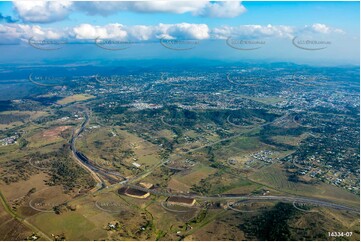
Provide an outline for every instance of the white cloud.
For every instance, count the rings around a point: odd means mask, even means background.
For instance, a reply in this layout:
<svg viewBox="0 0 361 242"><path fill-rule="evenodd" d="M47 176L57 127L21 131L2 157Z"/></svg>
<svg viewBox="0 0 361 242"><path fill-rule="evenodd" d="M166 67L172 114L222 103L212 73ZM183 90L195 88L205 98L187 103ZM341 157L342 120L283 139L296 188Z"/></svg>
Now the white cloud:
<svg viewBox="0 0 361 242"><path fill-rule="evenodd" d="M229 37L234 37L248 39L279 38L286 38L290 39L303 33L307 33L311 30L323 35L336 34L344 33L342 30L335 30L334 28L321 24L317 24L300 28L282 25L251 25L229 26L224 26L212 28L205 24L182 23L172 24L144 25L127 26L117 23L100 26L88 24L81 24L71 28L60 29L54 28L45 28L37 25L19 24L0 24L0 33L1 43L17 43L20 41L28 41L29 38L40 39L65 39L70 42L85 41L92 41L96 38L125 40L134 41L156 41L161 38L172 39L192 39L196 40L215 39L226 39Z"/></svg>
<svg viewBox="0 0 361 242"><path fill-rule="evenodd" d="M13 2L15 10L16 10L22 20L26 22L33 22L42 23L53 22L65 19L69 14L73 3L68 1L47 1L49 2L43 1L16 1Z"/></svg>
<svg viewBox="0 0 361 242"><path fill-rule="evenodd" d="M159 12L163 12L181 14L188 12L196 12L205 7L209 3L206 1L150 1L128 2L102 2L96 1L94 2L76 2L75 5L77 10L85 12L92 15L108 15L123 11L144 12L142 13L150 12L148 13Z"/></svg>
<svg viewBox="0 0 361 242"><path fill-rule="evenodd" d="M167 1L139 1L117 2L113 1L107 2L96 2L87 1L89 2L51 1L15 1L14 6L19 16L23 21L28 22L43 23L60 21L68 17L70 13L78 11L79 12L84 12L90 15L100 15L105 16L124 11L128 11L146 13L169 13L180 14L189 13L200 16L216 18L230 18L238 16L246 11L245 7L239 2L232 1L228 2L210 2L202 0L188 1L177 1L169 0Z"/></svg>
<svg viewBox="0 0 361 242"><path fill-rule="evenodd" d="M223 26L214 28L212 32L212 38L219 39L226 39L230 37L250 38L254 39L261 38L273 37L284 38L293 38L296 36L306 34L312 34L310 35L321 34L323 35L328 34L342 34L345 32L343 30L331 27L324 24L316 23L310 26L298 27L283 25L251 25L229 26Z"/></svg>
<svg viewBox="0 0 361 242"><path fill-rule="evenodd" d="M344 33L344 31L340 29L330 27L324 24L319 23L315 23L310 26L305 25L304 31L308 31L310 32L323 34L338 33Z"/></svg>
<svg viewBox="0 0 361 242"><path fill-rule="evenodd" d="M57 30L47 28L43 28L37 25L15 24L6 24L4 25L0 25L0 35L1 43L11 44L18 43L22 41L27 42L30 38L37 39L59 39L67 37L67 33Z"/></svg>
<svg viewBox="0 0 361 242"><path fill-rule="evenodd" d="M254 38L275 37L282 37L291 38L294 32L294 28L290 26L278 25L279 26L268 25L264 26L260 25L242 25L240 26L225 26L214 28L212 33L212 37L216 39L226 39L233 36L244 38Z"/></svg>
<svg viewBox="0 0 361 242"><path fill-rule="evenodd" d="M231 1L229 2L223 2L207 3L205 7L201 10L198 13L198 15L216 18L231 18L236 17L246 12L246 8L243 6L241 2Z"/></svg>
<svg viewBox="0 0 361 242"><path fill-rule="evenodd" d="M156 38L155 33L155 28L154 26L138 25L136 26L134 26L127 29L129 34L134 40L145 41L147 41Z"/></svg>
<svg viewBox="0 0 361 242"><path fill-rule="evenodd" d="M128 40L141 41L156 40L160 38L177 39L209 39L209 29L207 25L201 24L180 23L178 24L162 24L151 26L144 25L128 26L124 26L120 24L110 24L103 26L93 26L89 24L82 24L73 28L73 36L77 39L93 39L98 37L103 38L115 38L123 40L127 39Z"/></svg>
<svg viewBox="0 0 361 242"><path fill-rule="evenodd" d="M80 25L75 27L74 26L72 36L73 34L76 39L94 39L99 37L100 38L110 38L125 39L127 36L127 32L123 29L123 25L119 24L110 24L103 26L95 26L88 24L82 24Z"/></svg>
<svg viewBox="0 0 361 242"><path fill-rule="evenodd" d="M197 40L207 39L211 36L209 34L210 30L209 27L205 24L197 24L182 23L178 24L160 24L156 30L160 33L157 35L163 37L161 38L176 39L199 39Z"/></svg>

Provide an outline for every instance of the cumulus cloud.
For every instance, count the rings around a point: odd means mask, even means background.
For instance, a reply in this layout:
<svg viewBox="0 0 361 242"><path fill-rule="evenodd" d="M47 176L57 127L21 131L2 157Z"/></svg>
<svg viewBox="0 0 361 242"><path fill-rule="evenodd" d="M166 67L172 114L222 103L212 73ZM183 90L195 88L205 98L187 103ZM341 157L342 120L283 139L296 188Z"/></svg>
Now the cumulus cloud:
<svg viewBox="0 0 361 242"><path fill-rule="evenodd" d="M116 13L122 11L129 11L146 13L159 12L163 12L181 14L189 12L194 13L207 6L208 2L206 1L196 1L190 2L186 1L155 1L125 2L102 2L96 1L94 2L78 2L74 3L77 10L86 12L91 15L108 15Z"/></svg>
<svg viewBox="0 0 361 242"><path fill-rule="evenodd" d="M99 15L106 16L124 11L128 11L144 13L170 13L179 14L190 13L194 15L215 18L230 18L238 16L246 11L246 10L242 3L233 1L229 2L210 2L202 0L200 1L178 1L138 1L118 2L112 1L108 2L100 1L90 2L50 1L15 1L14 4L15 9L22 20L26 22L43 23L60 21L68 17L70 13L78 11L91 15Z"/></svg>
<svg viewBox="0 0 361 242"><path fill-rule="evenodd" d="M197 24L182 23L178 24L161 24L157 26L158 37L170 39L199 39L197 40L207 39L211 36L209 34L210 30L209 27L205 24Z"/></svg>
<svg viewBox="0 0 361 242"><path fill-rule="evenodd" d="M243 25L239 26L227 26L217 27L213 30L212 35L215 39L226 39L232 36L234 37L249 38L254 38L275 37L285 37L290 38L293 36L295 29L290 26L279 25L279 26L268 25L264 26L260 25Z"/></svg>
<svg viewBox="0 0 361 242"><path fill-rule="evenodd" d="M217 18L231 18L236 17L242 14L246 11L246 9L242 4L241 2L231 1L229 2L221 2L207 3L203 9L199 10L196 14L203 16Z"/></svg>
<svg viewBox="0 0 361 242"><path fill-rule="evenodd" d="M95 38L108 39L114 39L132 41L156 41L162 38L169 39L186 39L195 40L218 39L226 39L230 37L235 37L247 39L280 38L286 38L290 39L301 34L311 30L315 31L319 34L341 34L342 30L335 31L334 28L321 24L314 24L312 29L308 26L300 28L282 25L251 25L229 26L224 26L212 28L205 24L182 23L172 24L144 25L140 25L128 26L117 23L114 23L101 26L88 24L82 24L69 28L62 29L52 28L45 28L38 25L18 24L0 24L0 34L1 42L11 42L28 41L29 38L40 39L65 39L70 42L81 42L94 41Z"/></svg>
<svg viewBox="0 0 361 242"><path fill-rule="evenodd" d="M95 26L88 24L82 24L73 28L73 34L76 39L94 39L99 37L100 38L112 38L125 39L127 36L127 32L123 29L123 25L119 24L110 24L100 27L102 26Z"/></svg>
<svg viewBox="0 0 361 242"><path fill-rule="evenodd" d="M66 38L67 34L63 31L46 28L43 28L37 25L15 24L2 24L0 27L0 44L16 44L22 42L28 42L30 38L42 40L40 39L57 39Z"/></svg>
<svg viewBox="0 0 361 242"><path fill-rule="evenodd" d="M28 22L44 23L53 22L65 19L69 14L71 10L73 3L68 1L16 1L13 2L15 10L16 10L19 16L23 21Z"/></svg>
<svg viewBox="0 0 361 242"><path fill-rule="evenodd" d="M223 26L214 28L212 32L212 37L216 39L226 39L230 37L238 37L248 39L252 39L272 37L285 38L293 38L298 35L311 34L311 35L320 34L324 35L327 34L342 34L345 32L343 30L331 27L324 24L316 23L309 26L300 27L296 27L283 25L251 25L229 26Z"/></svg>
<svg viewBox="0 0 361 242"><path fill-rule="evenodd" d="M144 25L126 26L119 24L110 24L102 26L93 26L89 24L82 24L73 28L73 36L77 39L93 39L98 37L103 38L126 40L143 41L154 40L162 38L173 39L209 39L209 29L207 25L201 24L180 23L178 24L170 24L148 25L150 26Z"/></svg>
<svg viewBox="0 0 361 242"><path fill-rule="evenodd" d="M309 26L306 25L304 29L304 32L308 32L324 34L337 33L344 33L344 31L340 29L336 28L333 28L328 26L324 24L318 23L316 23Z"/></svg>

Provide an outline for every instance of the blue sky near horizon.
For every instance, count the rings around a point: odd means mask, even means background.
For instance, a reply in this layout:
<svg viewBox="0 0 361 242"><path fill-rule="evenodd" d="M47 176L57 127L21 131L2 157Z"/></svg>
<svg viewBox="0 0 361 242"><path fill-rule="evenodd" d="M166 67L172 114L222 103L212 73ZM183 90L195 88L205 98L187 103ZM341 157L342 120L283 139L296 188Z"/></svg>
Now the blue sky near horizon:
<svg viewBox="0 0 361 242"><path fill-rule="evenodd" d="M349 2L345 4L342 2L242 2L247 9L246 13L234 18L211 18L205 19L204 17L194 16L189 13L181 15L167 14L156 14L152 13L144 14L128 12L123 12L113 16L108 16L104 18L95 19L95 23L101 25L111 22L118 22L130 25L144 24L145 23L153 25L160 22L172 24L181 22L204 23L206 22L209 26L230 25L253 24L265 25L269 24L276 25L308 25L320 22L336 27L359 32L359 14L360 2ZM80 19L92 21L92 17L85 14L79 14L67 22L67 24L75 24L71 20L83 21Z"/></svg>
<svg viewBox="0 0 361 242"><path fill-rule="evenodd" d="M163 13L138 13L130 11L124 11L108 16L97 16L95 19L93 15L78 12L72 13L69 18L55 23L51 23L48 25L65 26L69 26L84 23L92 23L102 25L112 22L117 22L128 25L148 24L153 25L161 22L169 24L183 22L202 23L207 22L210 26L214 26L226 24L275 24L302 25L320 22L338 27L342 27L348 29L359 30L359 16L360 2L356 1L345 2L337 1L309 2L311 1L267 1L263 2L257 1L243 1L242 4L246 7L247 11L241 15L234 18L207 18L193 15L190 13L181 14ZM16 17L17 14L11 1L0 2L0 11L3 15Z"/></svg>
<svg viewBox="0 0 361 242"><path fill-rule="evenodd" d="M30 10L20 4L16 5L12 2L0 2L0 12L3 17L0 23L0 31L2 26L6 29L0 32L0 38L10 43L18 41L23 43L32 35L55 36L60 35L65 38L81 40L91 39L100 34L106 38L110 36L123 36L148 40L153 40L164 36L171 38L176 38L182 35L202 40L214 38L220 40L226 39L230 35L236 34L242 36L249 35L253 38L267 39L267 43L273 43L273 48L268 46L258 51L243 53L231 48L225 49L221 48L224 54L210 54L206 47L202 48L204 52L193 51L204 58L228 58L235 59L240 58L280 60L299 61L316 63L322 61L329 64L359 64L360 22L360 3L355 1L351 2L300 2L296 1L284 2L255 2L245 1L236 6L217 5L219 2L210 2L206 5L191 3L191 8L180 13L177 8L169 6L136 6L130 3L123 6L115 6L119 10L105 9L85 3L84 10L75 4L66 7L62 10L44 16L40 19L34 12L34 8ZM306 32L327 40L331 40L332 44L326 50L318 51L302 51L289 44L292 38ZM32 58L44 56L44 53L37 53L32 50ZM15 23L6 23L4 16L18 21ZM170 25L165 29L158 25L162 23ZM167 50L159 51L159 55L167 55ZM122 24L120 27L108 26L115 23ZM49 6L41 6L40 10L48 10ZM62 48L63 52L70 51L71 48ZM147 26L142 28L133 27L140 25ZM188 7L186 3L180 7ZM0 60L4 61L6 54ZM177 54L181 56L188 56L185 54ZM158 53L153 53L155 58ZM138 56L143 54L137 52ZM3 45L1 49L7 47ZM106 58L106 54L101 57Z"/></svg>

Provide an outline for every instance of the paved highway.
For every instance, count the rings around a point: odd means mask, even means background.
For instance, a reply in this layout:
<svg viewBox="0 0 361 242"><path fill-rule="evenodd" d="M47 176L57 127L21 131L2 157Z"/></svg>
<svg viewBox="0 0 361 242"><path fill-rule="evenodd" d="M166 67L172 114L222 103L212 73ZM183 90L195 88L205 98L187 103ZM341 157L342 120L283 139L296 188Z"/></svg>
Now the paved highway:
<svg viewBox="0 0 361 242"><path fill-rule="evenodd" d="M127 186L150 193L155 195L162 196L166 197L173 196L188 198L192 198L201 200L216 201L225 201L229 200L243 202L248 200L261 201L274 201L293 202L309 204L320 206L328 207L336 209L340 209L354 212L359 213L359 209L339 204L334 203L327 201L319 199L297 196L266 196L268 195L263 196L241 195L234 194L230 195L225 194L217 196L203 196L195 194L191 194L175 193L161 191L154 189L147 189L143 187L135 185L127 184Z"/></svg>

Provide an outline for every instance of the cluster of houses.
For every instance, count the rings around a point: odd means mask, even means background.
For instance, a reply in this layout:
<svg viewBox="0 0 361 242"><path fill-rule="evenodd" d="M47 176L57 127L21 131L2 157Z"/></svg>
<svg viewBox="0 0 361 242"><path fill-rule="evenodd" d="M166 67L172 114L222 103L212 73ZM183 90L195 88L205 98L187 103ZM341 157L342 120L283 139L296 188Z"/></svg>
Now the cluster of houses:
<svg viewBox="0 0 361 242"><path fill-rule="evenodd" d="M20 135L16 133L16 134L13 135L2 139L0 141L1 145L4 146L15 144L17 143L17 139L21 136Z"/></svg>
<svg viewBox="0 0 361 242"><path fill-rule="evenodd" d="M249 156L255 159L269 163L273 163L273 158L269 157L275 153L274 151L266 150L261 150L261 151L251 155Z"/></svg>

